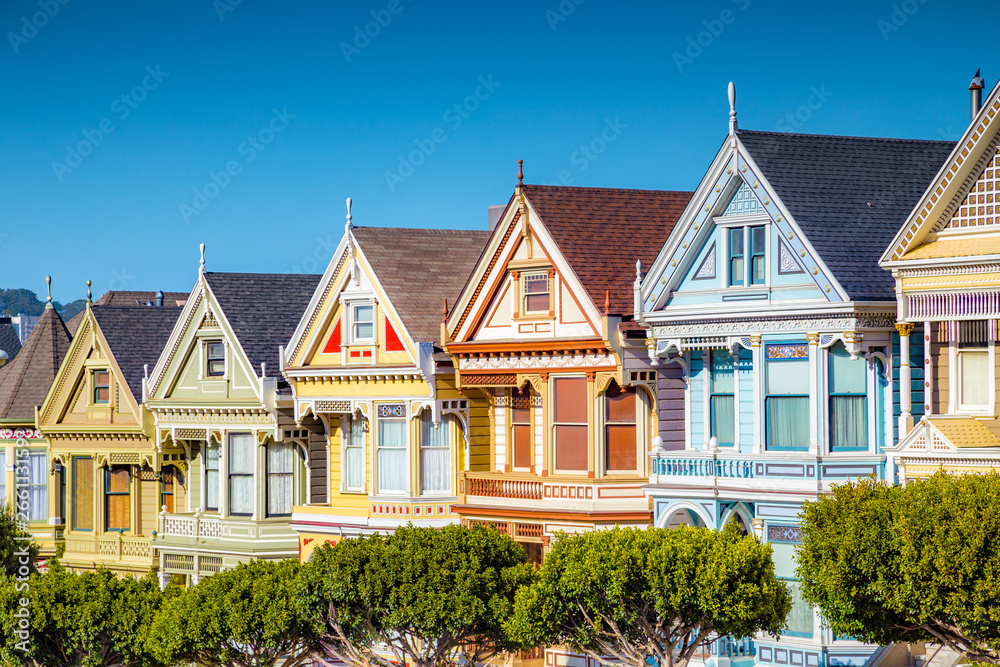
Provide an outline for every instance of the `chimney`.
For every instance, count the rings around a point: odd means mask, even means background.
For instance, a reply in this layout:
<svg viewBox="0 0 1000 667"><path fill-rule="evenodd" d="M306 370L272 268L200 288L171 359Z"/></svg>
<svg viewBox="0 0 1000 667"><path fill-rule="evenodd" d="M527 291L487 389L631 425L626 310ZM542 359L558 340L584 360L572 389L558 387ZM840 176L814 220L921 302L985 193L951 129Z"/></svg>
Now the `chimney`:
<svg viewBox="0 0 1000 667"><path fill-rule="evenodd" d="M155 305L158 307L162 307L164 304L164 294L161 290L156 293L155 298Z"/></svg>
<svg viewBox="0 0 1000 667"><path fill-rule="evenodd" d="M982 105L982 91L984 87L984 80L980 75L980 69L978 69L969 87L971 94L971 118L970 122L974 121Z"/></svg>
<svg viewBox="0 0 1000 667"><path fill-rule="evenodd" d="M488 207L488 230L492 232L499 222L507 205L492 205Z"/></svg>

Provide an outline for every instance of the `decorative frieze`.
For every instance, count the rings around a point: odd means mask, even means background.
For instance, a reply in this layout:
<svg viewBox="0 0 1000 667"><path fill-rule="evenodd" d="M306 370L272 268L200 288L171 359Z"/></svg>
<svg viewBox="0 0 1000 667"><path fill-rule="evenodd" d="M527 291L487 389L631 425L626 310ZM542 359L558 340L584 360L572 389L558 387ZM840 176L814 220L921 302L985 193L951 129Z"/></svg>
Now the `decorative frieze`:
<svg viewBox="0 0 1000 667"><path fill-rule="evenodd" d="M983 319L1000 317L1000 291L981 291L944 294L906 294L909 318L917 320L962 319L974 318Z"/></svg>
<svg viewBox="0 0 1000 667"><path fill-rule="evenodd" d="M0 430L0 440L7 440L12 439L17 440L24 439L28 440L37 439L43 439L42 435L38 430L30 428L18 428L16 429L4 428Z"/></svg>
<svg viewBox="0 0 1000 667"><path fill-rule="evenodd" d="M652 328L654 337L658 339L705 335L725 335L730 333L751 331L760 333L815 330L830 330L843 331L863 329L892 329L896 322L896 313L876 313L850 316L834 315L793 319L778 317L739 319L722 319L705 321L697 320L678 321L667 324L654 324Z"/></svg>
<svg viewBox="0 0 1000 667"><path fill-rule="evenodd" d="M768 525L768 542L775 542L796 543L801 542L801 529L795 526L773 525Z"/></svg>

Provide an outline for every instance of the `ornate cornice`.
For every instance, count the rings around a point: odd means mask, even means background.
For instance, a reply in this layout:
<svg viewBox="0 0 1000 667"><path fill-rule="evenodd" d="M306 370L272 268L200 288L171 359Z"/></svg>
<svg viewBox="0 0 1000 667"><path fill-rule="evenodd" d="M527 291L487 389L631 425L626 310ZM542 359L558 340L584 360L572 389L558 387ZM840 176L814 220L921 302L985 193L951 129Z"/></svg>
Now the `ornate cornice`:
<svg viewBox="0 0 1000 667"><path fill-rule="evenodd" d="M614 356L610 354L569 354L565 355L541 355L476 357L459 359L459 367L460 371L509 369L512 370L574 368L586 368L616 366L616 361Z"/></svg>
<svg viewBox="0 0 1000 667"><path fill-rule="evenodd" d="M655 338L667 338L690 335L721 335L736 332L744 333L749 332L760 333L794 331L846 331L864 329L893 329L896 323L896 313L874 313L872 314L844 315L836 314L796 318L769 317L751 318L731 318L712 320L689 320L653 325L652 330Z"/></svg>

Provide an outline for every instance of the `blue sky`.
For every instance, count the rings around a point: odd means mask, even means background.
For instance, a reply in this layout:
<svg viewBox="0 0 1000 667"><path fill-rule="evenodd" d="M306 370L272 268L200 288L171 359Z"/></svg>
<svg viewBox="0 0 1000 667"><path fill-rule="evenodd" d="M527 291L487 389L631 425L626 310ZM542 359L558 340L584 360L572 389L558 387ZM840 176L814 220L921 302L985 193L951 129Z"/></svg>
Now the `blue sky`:
<svg viewBox="0 0 1000 667"><path fill-rule="evenodd" d="M0 3L0 148L0 287L27 287L44 294L44 275L53 275L54 298L65 302L85 296L85 280L93 279L95 295L110 289L189 290L196 277L199 242L207 243L207 267L216 271L322 272L343 231L345 196L354 198L354 223L362 226L485 227L488 205L505 203L514 188L519 157L528 182L658 189L693 189L728 131L727 82L736 81L741 128L919 138L958 138L969 119L968 83L979 66L990 89L997 80L1000 63L985 32L1000 16L997 3L925 0L818 3L712 0L694 3L551 0L498 2L187 0L154 1L6 0Z"/></svg>

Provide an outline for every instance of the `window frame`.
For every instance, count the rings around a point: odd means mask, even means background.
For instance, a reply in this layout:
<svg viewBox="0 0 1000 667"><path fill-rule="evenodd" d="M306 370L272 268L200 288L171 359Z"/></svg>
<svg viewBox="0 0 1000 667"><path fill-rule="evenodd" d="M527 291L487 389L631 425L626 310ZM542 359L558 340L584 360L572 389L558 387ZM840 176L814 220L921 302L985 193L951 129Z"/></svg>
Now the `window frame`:
<svg viewBox="0 0 1000 667"><path fill-rule="evenodd" d="M169 513L176 513L176 508L175 501L176 469L172 466L165 466L161 469L160 476L160 510L167 504L165 501L168 495L174 508L167 510ZM167 478L169 475L170 490L166 491L167 485Z"/></svg>
<svg viewBox="0 0 1000 667"><path fill-rule="evenodd" d="M717 437L715 401L715 397L732 397L734 421L732 425L733 441L729 442L718 441L718 446L732 447L736 445L737 435L739 427L739 414L736 402L736 385L738 381L737 366L738 355L724 349L709 349L708 354L708 386L709 406L708 415L709 421L708 430L709 438ZM715 355L721 352L728 353L732 362L732 391L728 392L716 391Z"/></svg>
<svg viewBox="0 0 1000 667"><path fill-rule="evenodd" d="M962 320L952 322L949 330L950 376L954 378L950 393L954 397L951 401L956 413L980 416L993 416L996 411L996 375L995 344L997 320L987 319L983 320ZM964 402L964 383L965 371L963 357L967 354L982 354L986 354L987 391L985 404L970 404ZM981 344L972 344L980 341L963 342L963 325L971 326L976 322L983 322L985 326L985 337Z"/></svg>
<svg viewBox="0 0 1000 667"><path fill-rule="evenodd" d="M521 315L536 316L541 314L548 315L552 308L552 277L549 273L549 270L534 270L522 271L519 276L520 280L521 296ZM528 309L529 298L533 296L540 296L544 294L546 297L546 306L542 309ZM533 280L539 280L544 279L546 288L545 292L535 291L529 292L527 287L530 278Z"/></svg>
<svg viewBox="0 0 1000 667"><path fill-rule="evenodd" d="M512 471L533 472L535 465L534 412L533 398L534 393L529 383L520 388L515 387L510 390L509 400L510 400L508 427L510 447L510 466ZM528 441L528 466L517 466L517 446L516 427L527 427ZM527 422L515 421L515 415L518 410L525 410L527 414ZM527 400L527 408L519 408L515 406L515 401Z"/></svg>
<svg viewBox="0 0 1000 667"><path fill-rule="evenodd" d="M619 386L616 380L612 380L600 395L603 420L601 431L603 439L603 446L601 452L603 459L602 465L604 473L608 475L623 475L638 474L642 459L637 444L643 439L644 431L644 417L642 396L637 386ZM609 428L627 426L633 427L634 440L633 445L634 464L633 468L610 469L610 448ZM632 394L633 412L631 421L612 421L610 417L609 400L608 392L612 386L618 386L620 391L627 394Z"/></svg>
<svg viewBox="0 0 1000 667"><path fill-rule="evenodd" d="M410 416L405 404L381 404L376 406L376 410L375 467L375 491L377 495L402 496L406 495L410 492L411 476L408 441L410 436L411 427L410 423ZM381 456L382 450L402 451L404 459L403 489L391 489L383 488L382 481L383 477L382 473ZM399 422L403 424L403 441L400 446L388 447L383 444L381 426L382 422ZM401 408L402 416L382 416L383 408L390 408L395 409L396 405Z"/></svg>
<svg viewBox="0 0 1000 667"><path fill-rule="evenodd" d="M456 440L455 433L455 424L457 420L450 414L441 414L437 429L439 433L443 433L447 441L447 445L425 445L424 428L434 429L431 408L423 409L417 419L419 432L418 445L418 482L420 495L432 497L451 496L454 487L455 449ZM425 489L423 481L424 465L423 455L424 451L446 451L446 458L448 462L447 479L448 489Z"/></svg>
<svg viewBox="0 0 1000 667"><path fill-rule="evenodd" d="M224 341L220 340L210 340L205 342L205 378L222 378L226 377L227 365L227 347ZM221 357L212 355L212 348L217 345L221 347ZM213 362L221 362L222 366L221 371L212 371Z"/></svg>
<svg viewBox="0 0 1000 667"><path fill-rule="evenodd" d="M208 441L204 448L203 461L204 474L202 498L203 498L202 504L206 512L220 512L221 498L221 471L222 447L221 443L212 444L212 441ZM209 505L208 490L208 484L209 474L214 472L216 476L216 494L214 500L214 506ZM218 455L215 460L215 467L210 466L211 460L208 453L211 450L217 451Z"/></svg>
<svg viewBox="0 0 1000 667"><path fill-rule="evenodd" d="M739 226L726 228L727 239L727 252L728 258L727 265L728 287L746 287L746 226L741 225ZM739 282L734 279L734 262L738 260L741 262L741 266ZM734 245L733 240L738 236L740 243L740 250L738 254L734 253Z"/></svg>
<svg viewBox="0 0 1000 667"><path fill-rule="evenodd" d="M104 520L105 532L131 532L131 496L132 474L131 465L110 465L104 468L104 507L105 513ZM128 526L123 526L111 527L111 499L125 497L127 506ZM127 473L128 482L126 491L110 491L111 474L116 471Z"/></svg>
<svg viewBox="0 0 1000 667"><path fill-rule="evenodd" d="M25 489L28 493L27 522L32 523L47 522L49 513L48 502L48 485L46 473L48 469L48 451L35 451L29 450L26 456L19 456L15 448L15 493L19 495L20 490ZM32 491L41 489L41 518L31 518L37 509L31 501ZM43 460L40 467L42 482L32 482L31 477L33 462L39 459ZM27 475L23 477L20 473L21 461L25 462L27 466Z"/></svg>
<svg viewBox="0 0 1000 667"><path fill-rule="evenodd" d="M72 520L70 525L73 531L84 532L94 532L94 496L95 476L94 459L90 456L71 456L71 464L72 480L70 492L71 496L70 506L73 514ZM78 497L77 493L79 486L79 478L76 463L78 461L89 461L90 465L90 500L88 509L88 518L89 528L83 528L78 525L78 519L80 515L77 499Z"/></svg>
<svg viewBox="0 0 1000 667"><path fill-rule="evenodd" d="M109 369L95 369L92 373L92 391L91 393L92 405L110 405L111 400L111 374ZM103 389L107 391L107 396L102 401L98 397L98 393L99 389ZM106 378L106 384L98 384L98 376L103 373Z"/></svg>
<svg viewBox="0 0 1000 667"><path fill-rule="evenodd" d="M269 518L280 517L291 517L295 504L295 468L295 446L291 443L272 441L267 443L265 450L265 517ZM290 479L289 487L291 496L288 500L289 504L289 509L288 513L272 512L270 505L272 479L278 477ZM287 447L291 457L291 468L286 472L272 472L270 464L270 448L279 446Z"/></svg>
<svg viewBox="0 0 1000 667"><path fill-rule="evenodd" d="M746 227L747 233L746 256L745 265L747 268L747 284L751 286L762 286L767 284L768 280L768 273L767 254L768 240L767 225L749 225ZM764 267L763 276L759 283L754 276L754 265L756 257L760 257ZM758 229L761 231L762 238L761 247L759 253L754 242L754 231Z"/></svg>
<svg viewBox="0 0 1000 667"><path fill-rule="evenodd" d="M372 344L376 342L376 331L377 309L374 301L366 300L351 301L346 303L350 325L349 328L349 344ZM357 316L357 308L369 308L371 311L371 320L359 320ZM359 336L357 330L359 324L371 324L371 335L366 337Z"/></svg>
<svg viewBox="0 0 1000 667"><path fill-rule="evenodd" d="M764 221L744 222L733 224L722 227L725 233L727 264L726 287L748 288L752 287L757 288L766 286L770 284L770 275L768 259L770 255L770 224ZM754 278L754 259L761 257L764 267L763 278L758 281ZM761 247L757 248L754 244L754 232L757 228L762 230L762 240ZM740 280L734 280L734 265L737 260L741 262ZM734 252L734 239L738 239L740 246L739 253Z"/></svg>
<svg viewBox="0 0 1000 667"><path fill-rule="evenodd" d="M590 452L585 450L585 457L587 461L582 468L565 468L559 467L558 446L558 426L590 428L589 420L590 410L589 406L584 405L585 412L582 421L569 422L565 421L558 421L557 394L557 387L561 381L570 379L580 381L584 383L585 390L589 396L589 386L591 382L586 375L566 375L550 376L551 394L552 399L551 422L551 443L553 468L556 472L572 474L588 474ZM588 441L587 446L591 446Z"/></svg>
<svg viewBox="0 0 1000 667"><path fill-rule="evenodd" d="M243 432L231 432L227 434L227 463L226 467L227 475L227 516L244 517L253 517L256 505L256 485L253 480L257 466L257 455L255 439L253 433ZM248 440L251 453L250 459L252 463L250 472L233 472L233 457L232 452L235 442L232 436L249 436ZM233 505L234 495L232 491L234 478L251 478L251 493L250 512L233 512Z"/></svg>
<svg viewBox="0 0 1000 667"><path fill-rule="evenodd" d="M827 449L831 454L844 452L853 453L869 451L869 434L870 406L869 395L870 377L872 370L866 362L859 359L864 365L864 389L860 392L834 392L834 355L838 345L847 353L846 347L841 340L828 347L826 351L826 427ZM861 428L865 445L858 447L835 446L833 433L834 425L833 414L834 399L843 397L864 397L863 421Z"/></svg>
<svg viewBox="0 0 1000 667"><path fill-rule="evenodd" d="M340 418L342 460L344 463L341 468L346 471L342 476L341 491L347 493L365 493L367 484L367 462L365 454L366 444L365 434L369 432L368 420L356 413L344 413ZM348 461L349 450L360 450L362 465L361 482L360 486L350 486L350 473ZM361 424L361 443L352 442L357 434L353 431L355 424ZM345 421L349 422L349 427L345 425Z"/></svg>
<svg viewBox="0 0 1000 667"><path fill-rule="evenodd" d="M763 451L792 452L804 452L809 450L810 442L809 427L810 429L809 402L812 398L808 385L804 394L771 394L768 389L768 375L771 371L771 364L780 364L795 361L805 361L808 368L808 357L793 357L768 359L767 354L767 346L775 346L792 345L796 346L805 345L808 351L809 346L807 342L797 341L775 341L762 344L763 378L763 394L764 402L762 406L763 412ZM772 446L769 441L770 425L769 403L772 398L806 398L806 440L803 445L790 447L779 446Z"/></svg>

